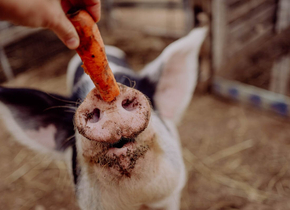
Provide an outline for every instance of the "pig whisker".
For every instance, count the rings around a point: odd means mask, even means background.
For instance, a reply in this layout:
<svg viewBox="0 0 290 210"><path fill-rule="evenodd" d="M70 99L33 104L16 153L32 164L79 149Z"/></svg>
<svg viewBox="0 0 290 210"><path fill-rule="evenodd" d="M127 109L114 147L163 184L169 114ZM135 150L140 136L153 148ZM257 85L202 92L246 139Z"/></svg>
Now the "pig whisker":
<svg viewBox="0 0 290 210"><path fill-rule="evenodd" d="M136 81L131 81L134 83L133 86L131 85L134 90L136 86Z"/></svg>
<svg viewBox="0 0 290 210"><path fill-rule="evenodd" d="M132 81L129 77L125 76L122 76L127 79L128 79L129 83L130 81L130 86L131 88L135 88L136 86L136 81Z"/></svg>
<svg viewBox="0 0 290 210"><path fill-rule="evenodd" d="M75 111L69 110L65 110L65 112L71 113L75 113Z"/></svg>
<svg viewBox="0 0 290 210"><path fill-rule="evenodd" d="M68 106L54 106L50 107L44 110L45 111L57 108L66 108L71 109L75 111L76 111L77 108L76 107Z"/></svg>
<svg viewBox="0 0 290 210"><path fill-rule="evenodd" d="M66 139L62 142L61 147L63 147L68 144L71 145L75 143L75 134L71 136Z"/></svg>
<svg viewBox="0 0 290 210"><path fill-rule="evenodd" d="M61 99L51 94L47 93L49 96L57 100L67 103L79 105L81 102L75 101L73 101Z"/></svg>
<svg viewBox="0 0 290 210"><path fill-rule="evenodd" d="M66 139L65 141L69 141L75 137L75 134L71 136Z"/></svg>

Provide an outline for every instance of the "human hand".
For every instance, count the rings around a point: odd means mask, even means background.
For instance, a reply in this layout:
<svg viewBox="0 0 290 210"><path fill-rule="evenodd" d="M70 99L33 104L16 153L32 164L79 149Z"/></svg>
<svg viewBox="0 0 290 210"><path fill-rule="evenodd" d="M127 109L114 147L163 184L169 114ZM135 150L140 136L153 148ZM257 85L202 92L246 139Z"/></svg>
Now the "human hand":
<svg viewBox="0 0 290 210"><path fill-rule="evenodd" d="M79 38L77 33L74 27L71 23L66 16L67 11L73 7L85 9L89 12L96 22L99 21L101 12L100 11L101 6L100 4L100 0L25 0L27 1L19 0L0 0L0 20L7 20L12 22L15 24L27 26L32 27L42 27L50 29L54 31L55 33L66 46L71 49L76 49L79 45Z"/></svg>

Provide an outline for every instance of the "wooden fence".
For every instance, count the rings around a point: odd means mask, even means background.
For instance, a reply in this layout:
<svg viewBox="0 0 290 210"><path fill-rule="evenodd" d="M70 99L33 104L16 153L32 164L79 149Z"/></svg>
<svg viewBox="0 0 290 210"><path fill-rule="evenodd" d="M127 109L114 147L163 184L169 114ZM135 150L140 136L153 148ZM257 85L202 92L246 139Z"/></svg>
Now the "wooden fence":
<svg viewBox="0 0 290 210"><path fill-rule="evenodd" d="M290 0L213 0L207 2L211 4L211 11L209 15L211 16L212 39L212 68L214 73L213 82L213 89L214 93L243 102L253 104L256 106L269 109L283 115L290 116L290 101L288 97L290 94L289 88L290 64L290 4Z"/></svg>

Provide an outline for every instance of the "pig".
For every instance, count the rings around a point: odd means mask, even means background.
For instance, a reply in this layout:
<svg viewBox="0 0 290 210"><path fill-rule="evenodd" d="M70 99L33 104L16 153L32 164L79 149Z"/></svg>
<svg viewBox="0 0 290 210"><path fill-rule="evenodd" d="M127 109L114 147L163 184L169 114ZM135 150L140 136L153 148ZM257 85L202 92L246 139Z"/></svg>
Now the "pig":
<svg viewBox="0 0 290 210"><path fill-rule="evenodd" d="M38 152L53 154L54 158L61 158L66 161L75 187L75 192L80 208L86 210L125 210L158 209L175 210L179 209L181 192L186 182L186 171L182 156L181 146L177 130L177 126L190 102L197 82L198 72L198 57L201 45L207 34L207 27L200 27L192 30L189 34L166 47L159 57L147 65L138 73L132 71L126 62L125 53L116 47L110 46L105 47L109 63L120 89L120 95L111 102L104 102L101 98L97 89L81 67L81 61L77 54L72 58L68 66L67 85L70 92L69 97L46 93L38 90L21 88L19 89L0 87L0 106L1 116L11 134L21 143Z"/></svg>

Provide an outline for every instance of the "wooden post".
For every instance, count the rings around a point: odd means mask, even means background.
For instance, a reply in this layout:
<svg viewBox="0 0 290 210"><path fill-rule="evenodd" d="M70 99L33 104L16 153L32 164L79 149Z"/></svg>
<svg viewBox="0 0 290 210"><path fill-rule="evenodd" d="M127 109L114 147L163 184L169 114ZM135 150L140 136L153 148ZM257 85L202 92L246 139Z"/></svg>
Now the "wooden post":
<svg viewBox="0 0 290 210"><path fill-rule="evenodd" d="M215 71L218 71L219 69L222 65L226 57L226 54L224 50L226 45L227 37L227 23L226 19L227 15L226 1L222 0L212 0L212 23L213 49L212 47L213 53L213 67Z"/></svg>
<svg viewBox="0 0 290 210"><path fill-rule="evenodd" d="M5 52L4 48L10 44L19 40L27 36L40 30L42 30L38 28L36 29L32 29L25 27L19 26L7 27L10 25L6 23L1 21L0 26L0 64L2 68L7 80L11 80L14 77L12 69L9 63L9 61L5 53Z"/></svg>
<svg viewBox="0 0 290 210"><path fill-rule="evenodd" d="M290 56L288 55L286 56L284 56L275 62L272 69L271 80L270 87L270 91L278 93L283 94L285 95L287 92L287 86L289 79L290 73L289 75L290 65Z"/></svg>
<svg viewBox="0 0 290 210"><path fill-rule="evenodd" d="M193 21L194 23L194 13L192 9L192 6L190 0L183 0L183 7L185 14L186 24L185 22L186 26L186 33L189 33L193 27L194 26Z"/></svg>
<svg viewBox="0 0 290 210"><path fill-rule="evenodd" d="M290 72L290 54L284 56L275 62L272 69L270 85L270 91L271 91L282 94L286 94L289 80ZM280 0L279 2L277 15L276 30L277 33L281 33L284 30L290 27L290 1L288 0Z"/></svg>
<svg viewBox="0 0 290 210"><path fill-rule="evenodd" d="M288 0L279 0L278 10L277 14L278 18L277 16L276 30L278 34L279 33L286 29L290 26L290 1Z"/></svg>
<svg viewBox="0 0 290 210"><path fill-rule="evenodd" d="M211 30L210 32L211 27L211 23L210 19L211 15L211 8L212 10L211 4L212 0L194 0L192 9L193 7L194 21L194 25L195 27L206 26L209 28L208 36L206 38L201 48L199 62L199 74L198 83L196 89L196 91L200 93L204 93L209 92L211 87L213 74L212 67L212 56L211 41L212 43L211 36Z"/></svg>
<svg viewBox="0 0 290 210"><path fill-rule="evenodd" d="M105 19L105 26L107 29L108 30L112 29L113 25L113 21L112 16L113 5L114 1L112 0L107 0L102 2L103 4L104 10L103 8Z"/></svg>

